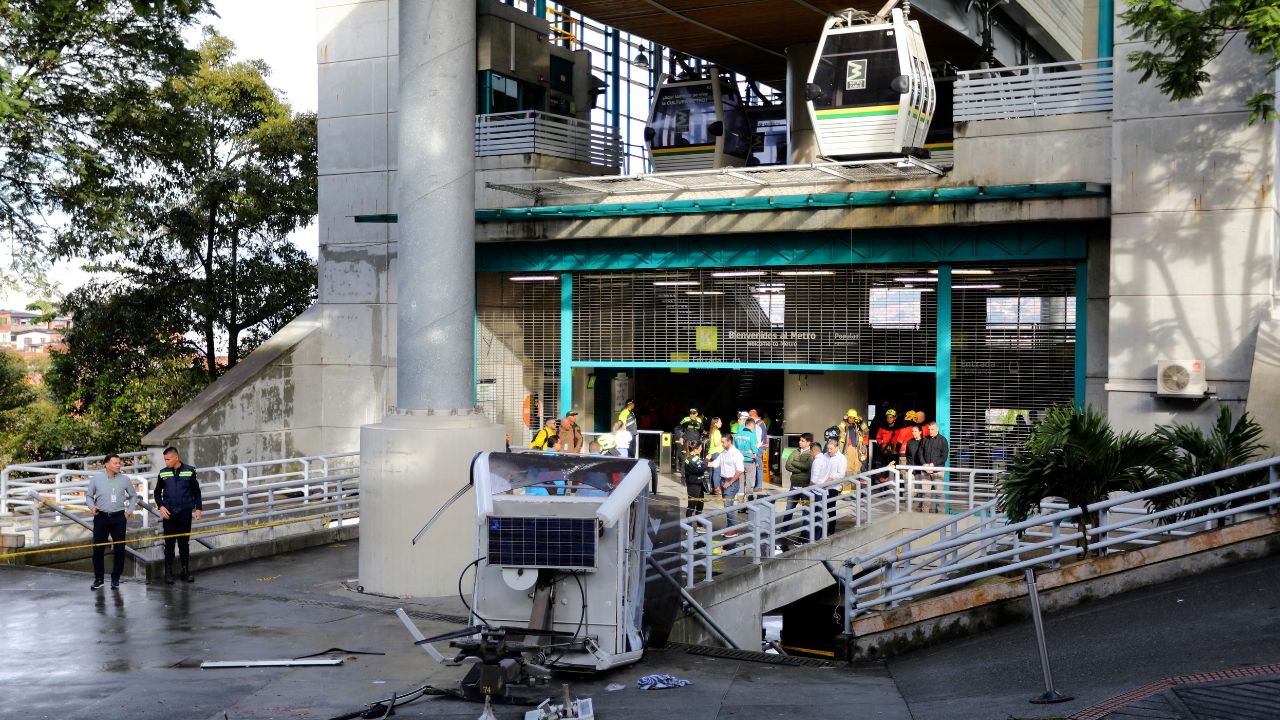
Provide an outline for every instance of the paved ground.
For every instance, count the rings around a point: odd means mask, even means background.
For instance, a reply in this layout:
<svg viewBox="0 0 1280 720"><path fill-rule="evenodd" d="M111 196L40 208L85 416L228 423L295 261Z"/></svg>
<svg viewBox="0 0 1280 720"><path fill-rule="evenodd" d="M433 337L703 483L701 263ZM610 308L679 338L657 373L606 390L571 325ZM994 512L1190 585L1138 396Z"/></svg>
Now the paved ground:
<svg viewBox="0 0 1280 720"><path fill-rule="evenodd" d="M115 718L328 718L425 682L443 686L458 678L460 670L435 666L412 644L390 610L404 603L348 592L340 582L356 575L355 543L329 546L206 572L193 585L151 586L128 582L118 591L89 592L89 577L66 571L0 567L0 683L4 718L110 719ZM1065 717L1120 694L1172 676L1280 662L1280 558L1268 558L1083 606L1046 618L1059 688L1078 697L1066 706L1032 706L1025 701L1038 692L1040 674L1030 625L1019 624L880 664L831 669L780 666L696 656L680 650L652 651L642 664L573 685L579 694L593 697L601 720L617 718L753 718L950 720ZM203 660L296 657L333 647L387 653L351 656L342 667L200 670ZM408 605L425 633L455 629L449 619L464 612L455 598ZM426 699L396 711L399 718L476 718L479 708L450 700ZM694 681L686 688L641 693L634 686L639 675L662 671ZM1208 694L1218 704L1224 692L1257 695L1272 678L1252 678L1253 684ZM1193 720L1252 715L1150 715ZM521 717L515 709L504 708L498 718ZM624 684L623 691L606 692L608 683ZM1159 693L1140 702L1159 702Z"/></svg>

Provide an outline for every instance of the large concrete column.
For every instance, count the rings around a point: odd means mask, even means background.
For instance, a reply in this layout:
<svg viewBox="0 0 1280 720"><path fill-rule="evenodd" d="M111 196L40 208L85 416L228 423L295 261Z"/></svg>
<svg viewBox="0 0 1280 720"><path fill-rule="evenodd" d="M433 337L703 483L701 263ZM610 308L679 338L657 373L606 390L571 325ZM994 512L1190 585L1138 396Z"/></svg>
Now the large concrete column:
<svg viewBox="0 0 1280 720"><path fill-rule="evenodd" d="M818 159L819 155L816 133L807 109L807 101L805 95L806 79L818 46L815 42L790 46L786 50L787 63L786 70L786 117L789 135L788 144L788 164L802 164L811 163Z"/></svg>
<svg viewBox="0 0 1280 720"><path fill-rule="evenodd" d="M409 543L418 526L469 480L470 460L477 451L502 449L504 432L474 409L474 112L476 73L476 0L400 0L399 5L400 88L398 126L399 238L397 252L397 406L381 423L362 427L360 582L367 592L400 596L441 596L455 593L458 574L474 556L475 500L463 497L415 547Z"/></svg>

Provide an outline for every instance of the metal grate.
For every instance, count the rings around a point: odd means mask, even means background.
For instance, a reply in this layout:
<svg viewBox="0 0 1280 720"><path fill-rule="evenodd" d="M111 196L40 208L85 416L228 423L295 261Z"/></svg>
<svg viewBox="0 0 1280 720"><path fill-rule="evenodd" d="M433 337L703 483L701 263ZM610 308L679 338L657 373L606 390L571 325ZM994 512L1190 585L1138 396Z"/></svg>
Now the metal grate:
<svg viewBox="0 0 1280 720"><path fill-rule="evenodd" d="M507 183L489 183L488 187L528 197L563 197L585 195L666 194L688 191L737 189L753 189L823 184L932 178L942 175L943 171L930 163L910 157L833 162L824 162L802 165L763 166L747 168L731 168L640 174L617 177L582 177Z"/></svg>
<svg viewBox="0 0 1280 720"><path fill-rule="evenodd" d="M513 281L507 274L481 273L477 275L477 319L476 354L477 402L493 421L505 426L513 447L526 447L546 419L559 417L560 284L558 275L550 276L553 280Z"/></svg>
<svg viewBox="0 0 1280 720"><path fill-rule="evenodd" d="M953 348L952 427L953 464L967 467L998 468L1027 441L1031 427L1050 405L1072 403L1074 396L1076 266L1066 266L994 268L989 275L957 274L953 276Z"/></svg>
<svg viewBox="0 0 1280 720"><path fill-rule="evenodd" d="M855 268L843 267L701 269L576 275L574 290L574 358L580 361L762 363L932 366L935 362L936 332L935 276L920 268ZM922 278L917 283L902 282L899 278Z"/></svg>
<svg viewBox="0 0 1280 720"><path fill-rule="evenodd" d="M488 546L487 561L491 566L576 569L591 569L595 568L596 534L596 522L593 518L515 517L490 517L488 527Z"/></svg>

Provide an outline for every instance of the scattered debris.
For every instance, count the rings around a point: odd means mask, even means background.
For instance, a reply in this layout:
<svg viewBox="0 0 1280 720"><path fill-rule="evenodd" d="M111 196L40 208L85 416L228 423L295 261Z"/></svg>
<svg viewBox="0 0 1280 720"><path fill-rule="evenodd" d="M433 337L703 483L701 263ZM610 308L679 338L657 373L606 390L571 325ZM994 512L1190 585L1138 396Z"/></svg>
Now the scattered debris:
<svg viewBox="0 0 1280 720"><path fill-rule="evenodd" d="M334 647L322 651L293 658L295 660L299 660L332 654L353 655L377 655L381 656L387 654L383 652L367 651L350 650Z"/></svg>
<svg viewBox="0 0 1280 720"><path fill-rule="evenodd" d="M676 678L668 674L654 674L641 677L637 683L640 690L663 689L682 687L692 684L691 681Z"/></svg>
<svg viewBox="0 0 1280 720"><path fill-rule="evenodd" d="M609 683L605 689L608 692L614 692L623 690L627 687L623 684L619 683Z"/></svg>
<svg viewBox="0 0 1280 720"><path fill-rule="evenodd" d="M210 661L202 662L200 666L203 669L234 668L263 667L327 666L343 665L342 658L318 658L312 659L244 660L234 661Z"/></svg>
<svg viewBox="0 0 1280 720"><path fill-rule="evenodd" d="M561 704L552 703L552 698L548 698L532 710L527 711L524 716L525 720L594 720L593 704L590 698L571 699L568 683L562 685L563 695Z"/></svg>

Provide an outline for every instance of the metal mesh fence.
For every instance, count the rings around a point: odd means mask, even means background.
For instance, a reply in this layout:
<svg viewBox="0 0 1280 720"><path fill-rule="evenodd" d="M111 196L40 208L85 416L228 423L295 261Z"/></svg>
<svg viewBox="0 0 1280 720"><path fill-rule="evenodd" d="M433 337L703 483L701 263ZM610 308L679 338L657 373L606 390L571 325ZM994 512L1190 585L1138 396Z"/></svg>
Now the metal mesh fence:
<svg viewBox="0 0 1280 720"><path fill-rule="evenodd" d="M1029 437L1031 426L1050 405L1071 403L1074 397L1075 329L1075 265L1000 268L983 275L958 274L953 277L953 348L952 429L953 462L966 467L1002 467Z"/></svg>
<svg viewBox="0 0 1280 720"><path fill-rule="evenodd" d="M936 343L936 276L920 268L860 268L838 267L800 270L748 268L598 273L574 277L574 356L581 361L757 363L933 366Z"/></svg>
<svg viewBox="0 0 1280 720"><path fill-rule="evenodd" d="M491 419L505 426L513 447L526 447L545 419L559 416L560 281L558 276L548 276L550 280L515 281L505 274L481 273L477 275L477 318L476 355L477 401Z"/></svg>

